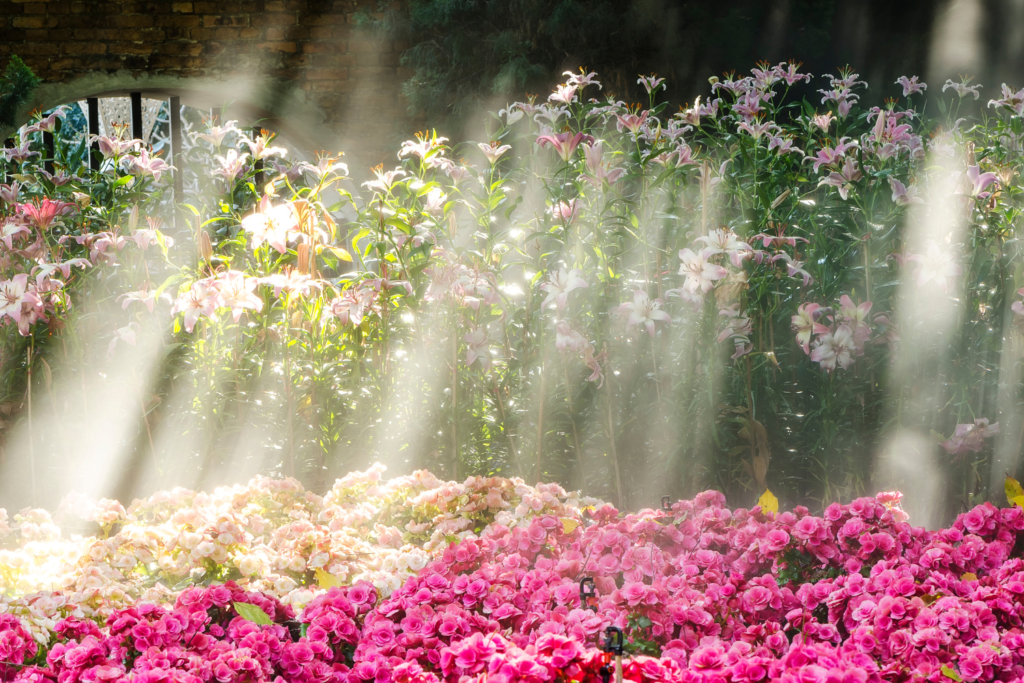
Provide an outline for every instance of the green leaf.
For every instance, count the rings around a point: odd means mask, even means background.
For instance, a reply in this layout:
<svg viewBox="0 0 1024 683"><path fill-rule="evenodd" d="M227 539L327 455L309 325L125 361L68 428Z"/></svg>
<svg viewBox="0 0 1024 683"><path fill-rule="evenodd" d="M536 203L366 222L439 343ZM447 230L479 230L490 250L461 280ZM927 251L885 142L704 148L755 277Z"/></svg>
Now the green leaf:
<svg viewBox="0 0 1024 683"><path fill-rule="evenodd" d="M258 625L271 625L273 622L269 616L258 606L246 603L234 602L233 605L237 613L244 619Z"/></svg>
<svg viewBox="0 0 1024 683"><path fill-rule="evenodd" d="M957 683L962 683L962 679L960 675L953 669L946 665L941 665L941 671L944 675Z"/></svg>

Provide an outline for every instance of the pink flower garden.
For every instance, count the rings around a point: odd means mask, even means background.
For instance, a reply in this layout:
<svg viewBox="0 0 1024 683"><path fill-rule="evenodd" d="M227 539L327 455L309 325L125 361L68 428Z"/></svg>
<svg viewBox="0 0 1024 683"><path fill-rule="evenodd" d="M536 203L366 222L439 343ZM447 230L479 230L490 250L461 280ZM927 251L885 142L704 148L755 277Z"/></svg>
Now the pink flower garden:
<svg viewBox="0 0 1024 683"><path fill-rule="evenodd" d="M70 500L58 515L86 517L102 526L98 536L64 538L45 511L27 511L4 524L4 582L36 590L4 599L0 627L0 674L5 681L71 683L113 681L378 683L599 681L608 657L601 649L608 626L624 633L623 678L631 682L862 683L873 681L1024 681L1024 562L1017 543L1024 526L1024 509L983 504L958 517L953 526L932 532L911 525L894 492L829 506L818 516L801 507L781 513L729 508L714 490L663 509L621 514L608 504L568 494L557 486L530 487L517 480L472 478L464 483L440 482L425 472L380 483L380 468L344 478L323 498L304 491L293 481L260 480L207 495L183 491L161 493L125 509L111 501Z"/></svg>
<svg viewBox="0 0 1024 683"><path fill-rule="evenodd" d="M885 107L859 108L865 84L846 69L808 102L785 99L813 78L793 63L711 81L711 96L673 114L658 99L664 81L642 76L647 108L604 97L595 74L571 73L545 101L516 102L491 118L487 142L449 146L437 132L420 133L358 187L337 155L290 163L271 135L208 120L174 168L140 142L117 135L60 142L46 161L45 136L60 135L67 110L39 116L0 157L8 182L0 185L0 362L12 425L29 435L10 466L33 504L0 516L0 682L42 683L597 683L618 675L636 683L816 683L1024 681L1024 491L1007 475L1005 508L995 455L1012 419L1024 308L1016 231L1024 94L1007 87L969 120L980 86L947 82L938 122L913 106L929 86L904 76ZM114 386L128 435L117 442L147 493L130 505L71 494L50 514L34 501L57 498L47 479L79 445L63 422L105 407L90 398ZM904 511L899 492L880 493L869 464L885 443L907 436L950 482L940 497L947 523L929 531ZM207 494L179 484L189 473L215 470L273 473ZM416 473L382 482L383 467L367 463L408 455ZM189 203L169 196L168 177L189 169ZM158 365L116 375L133 346ZM647 509L654 486L679 493L658 510ZM92 141L104 162L94 173L85 162ZM38 429L41 400L55 428Z"/></svg>

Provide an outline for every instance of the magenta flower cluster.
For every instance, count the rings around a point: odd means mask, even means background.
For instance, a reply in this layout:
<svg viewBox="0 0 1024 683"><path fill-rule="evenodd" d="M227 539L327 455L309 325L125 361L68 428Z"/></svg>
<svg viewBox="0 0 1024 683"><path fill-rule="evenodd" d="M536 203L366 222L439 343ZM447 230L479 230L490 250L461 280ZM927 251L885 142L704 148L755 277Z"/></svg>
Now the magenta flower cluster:
<svg viewBox="0 0 1024 683"><path fill-rule="evenodd" d="M584 524L547 514L514 529L493 522L478 537L453 544L387 597L366 582L319 591L300 613L273 598L228 583L183 590L172 605L140 604L114 612L102 623L69 617L57 624L51 642L40 648L15 616L0 616L0 680L21 683L371 683L511 683L598 682L606 657L598 645L607 626L621 628L627 644L622 676L633 683L848 683L930 681L1024 681L1024 560L1017 545L1024 523L1024 509L981 505L960 516L951 527L934 532L910 526L895 493L828 506L820 517L801 507L776 515L759 510L728 509L721 493L710 491L666 509L621 516L611 505L589 510ZM592 577L596 595L581 603L580 578Z"/></svg>

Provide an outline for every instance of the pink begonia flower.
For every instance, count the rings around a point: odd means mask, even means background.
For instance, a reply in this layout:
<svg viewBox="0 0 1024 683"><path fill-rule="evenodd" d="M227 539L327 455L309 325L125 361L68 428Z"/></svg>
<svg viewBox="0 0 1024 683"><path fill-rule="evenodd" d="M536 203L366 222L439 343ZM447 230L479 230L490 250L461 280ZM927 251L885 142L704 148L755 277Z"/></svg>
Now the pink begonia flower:
<svg viewBox="0 0 1024 683"><path fill-rule="evenodd" d="M903 90L903 96L908 97L914 94L921 93L927 89L927 84L920 82L918 76L915 75L909 78L905 76L902 76L894 83L901 86Z"/></svg>
<svg viewBox="0 0 1024 683"><path fill-rule="evenodd" d="M665 311L661 310L662 301L658 299L650 299L645 291L638 289L634 291L633 301L621 304L618 309L621 314L628 314L627 327L635 325L643 325L650 336L655 336L655 322L671 323L671 318Z"/></svg>
<svg viewBox="0 0 1024 683"><path fill-rule="evenodd" d="M943 86L942 92L944 92L948 89L952 89L962 98L969 94L974 96L975 100L979 99L980 95L978 91L982 86L980 84L972 86L968 85L969 80L955 84L951 79L948 79Z"/></svg>
<svg viewBox="0 0 1024 683"><path fill-rule="evenodd" d="M726 254L735 268L742 268L742 262L752 254L752 247L747 243L739 239L735 232L727 228L712 230L709 235L696 238L695 241L702 242L707 246L700 254L705 259L718 254Z"/></svg>
<svg viewBox="0 0 1024 683"><path fill-rule="evenodd" d="M954 436L942 443L943 448L951 454L959 456L969 452L980 452L983 448L985 439L990 438L1000 433L998 421L990 424L988 418L978 418L972 423L958 424L955 429Z"/></svg>
<svg viewBox="0 0 1024 683"><path fill-rule="evenodd" d="M203 316L209 317L213 315L217 306L217 293L208 280L196 280L187 291L180 293L172 308L171 314L184 313L184 325L186 332L191 333L197 321Z"/></svg>
<svg viewBox="0 0 1024 683"><path fill-rule="evenodd" d="M263 302L255 292L259 282L257 278L247 277L244 272L229 270L218 274L213 283L217 291L218 299L218 306L231 309L233 320L237 323L245 309L257 312L262 310Z"/></svg>
<svg viewBox="0 0 1024 683"><path fill-rule="evenodd" d="M493 166L503 154L511 149L511 145L499 145L498 141L493 141L490 143L478 143L478 146L487 158L491 166Z"/></svg>
<svg viewBox="0 0 1024 683"><path fill-rule="evenodd" d="M553 147L563 161L567 162L572 155L581 142L591 143L595 140L593 137L584 133L578 133L565 132L556 134L542 135L537 138L537 144L542 147L546 145Z"/></svg>
<svg viewBox="0 0 1024 683"><path fill-rule="evenodd" d="M923 203L923 199L918 196L918 190L916 186L907 187L893 176L889 176L888 181L892 190L892 201L899 206L904 206L912 204L919 204Z"/></svg>
<svg viewBox="0 0 1024 683"><path fill-rule="evenodd" d="M466 360L467 366L472 366L478 359L484 371L489 370L491 361L489 337L486 330L478 327L466 334L463 338L467 345L466 356Z"/></svg>
<svg viewBox="0 0 1024 683"><path fill-rule="evenodd" d="M916 282L918 286L923 286L934 281L944 292L948 292L950 287L961 272L961 267L955 262L954 257L950 252L942 250L934 241L928 240L926 254L915 254L908 256L906 260L917 263Z"/></svg>
<svg viewBox="0 0 1024 683"><path fill-rule="evenodd" d="M567 301L568 294L574 290L588 287L588 283L584 280L582 271L578 269L567 270L562 266L558 271L549 274L549 279L540 285L540 289L546 292L547 296L542 306L546 308L553 300L558 310L564 309Z"/></svg>
<svg viewBox="0 0 1024 683"><path fill-rule="evenodd" d="M1003 98L990 100L987 107L1004 107L1010 110L1018 117L1024 116L1024 88L1016 92L1004 82L1001 87Z"/></svg>
<svg viewBox="0 0 1024 683"><path fill-rule="evenodd" d="M965 176L966 181L970 189L970 196L984 199L990 196L990 192L984 191L987 187L993 184L998 184L998 177L995 173L989 172L981 173L979 166L972 166L967 169Z"/></svg>
<svg viewBox="0 0 1024 683"><path fill-rule="evenodd" d="M700 291L707 294L714 286L714 282L728 276L728 271L723 267L708 261L704 252L696 253L687 247L679 251L680 263L679 274L685 276L684 289L693 292Z"/></svg>
<svg viewBox="0 0 1024 683"><path fill-rule="evenodd" d="M287 244L298 232L299 227L298 218L294 205L290 203L275 206L271 206L269 197L263 197L255 213L243 218L241 225L244 230L252 235L252 247L254 251L266 243L283 255L287 250Z"/></svg>
<svg viewBox="0 0 1024 683"><path fill-rule="evenodd" d="M839 325L835 331L822 333L818 338L810 356L811 360L820 364L822 369L830 373L835 370L837 365L844 370L854 363L855 344L852 331L845 325Z"/></svg>
<svg viewBox="0 0 1024 683"><path fill-rule="evenodd" d="M797 333L795 337L806 355L810 353L810 344L813 333L827 332L828 328L816 322L815 318L821 307L818 303L804 303L799 306L797 314L792 316L791 321L792 329Z"/></svg>

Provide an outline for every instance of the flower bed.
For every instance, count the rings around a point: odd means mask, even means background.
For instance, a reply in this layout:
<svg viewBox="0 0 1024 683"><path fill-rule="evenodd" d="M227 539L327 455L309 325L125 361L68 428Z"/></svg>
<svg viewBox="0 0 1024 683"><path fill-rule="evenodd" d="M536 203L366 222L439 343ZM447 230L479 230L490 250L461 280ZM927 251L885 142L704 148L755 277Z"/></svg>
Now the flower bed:
<svg viewBox="0 0 1024 683"><path fill-rule="evenodd" d="M1022 508L977 507L935 533L910 526L892 493L828 506L820 517L801 507L778 514L726 508L722 494L709 491L665 509L621 515L609 505L571 495L556 486L531 487L507 478L444 483L425 472L380 483L380 468L341 479L322 500L289 481L258 480L210 495L181 491L163 492L124 510L114 503L64 505L60 516L76 511L101 525L98 536L64 539L43 511L25 512L9 526L1 568L32 593L5 599L0 625L0 678L21 681L329 681L395 683L443 681L597 681L604 659L596 645L608 625L622 629L627 644L623 675L632 681L785 681L814 683L868 681L1024 681L1024 635L1021 631L1024 566L1016 540L1024 525ZM579 580L592 576L597 595L581 605ZM47 579L60 591L38 592Z"/></svg>

